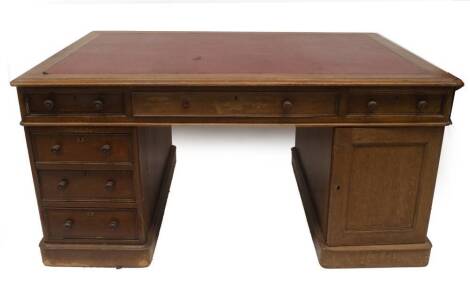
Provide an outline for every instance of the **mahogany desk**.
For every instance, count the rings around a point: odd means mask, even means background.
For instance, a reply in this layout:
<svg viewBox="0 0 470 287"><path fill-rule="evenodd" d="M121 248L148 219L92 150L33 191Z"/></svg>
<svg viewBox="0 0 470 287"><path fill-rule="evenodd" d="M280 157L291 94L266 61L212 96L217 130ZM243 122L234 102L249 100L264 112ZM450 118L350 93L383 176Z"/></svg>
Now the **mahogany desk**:
<svg viewBox="0 0 470 287"><path fill-rule="evenodd" d="M444 128L449 124L454 92L463 85L462 81L423 60L377 34L319 33L121 32L92 32L11 82L17 88L44 236L40 246L44 263L53 266L85 266L142 267L150 264L158 235L175 164L175 148L172 144L171 124L296 125L296 145L292 150L292 163L320 264L325 267L421 266L428 264L431 244L426 236Z"/></svg>

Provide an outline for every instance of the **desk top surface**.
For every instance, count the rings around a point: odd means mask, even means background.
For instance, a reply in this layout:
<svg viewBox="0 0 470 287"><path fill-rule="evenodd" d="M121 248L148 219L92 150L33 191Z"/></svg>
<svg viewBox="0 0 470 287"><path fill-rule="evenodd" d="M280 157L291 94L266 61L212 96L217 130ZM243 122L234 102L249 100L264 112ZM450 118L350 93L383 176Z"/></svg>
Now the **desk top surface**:
<svg viewBox="0 0 470 287"><path fill-rule="evenodd" d="M370 33L296 33L224 32L92 32L11 82L15 86L44 86L125 85L139 86L144 85L340 85L422 85L459 87L463 84L459 79L427 62L379 35Z"/></svg>

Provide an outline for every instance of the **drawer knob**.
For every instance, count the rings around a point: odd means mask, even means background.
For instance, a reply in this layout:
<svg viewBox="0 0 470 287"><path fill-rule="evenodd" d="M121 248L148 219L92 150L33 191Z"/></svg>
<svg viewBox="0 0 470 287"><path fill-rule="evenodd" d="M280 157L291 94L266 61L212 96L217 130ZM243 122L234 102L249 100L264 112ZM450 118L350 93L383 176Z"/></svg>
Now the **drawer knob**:
<svg viewBox="0 0 470 287"><path fill-rule="evenodd" d="M52 111L54 108L54 101L50 99L45 99L47 100L44 100L43 104L47 111Z"/></svg>
<svg viewBox="0 0 470 287"><path fill-rule="evenodd" d="M421 112L425 111L428 105L428 102L425 100L420 100L419 102L418 100L417 107L418 111Z"/></svg>
<svg viewBox="0 0 470 287"><path fill-rule="evenodd" d="M63 178L65 179L62 179L58 182L57 187L58 190L60 191L64 191L68 185L68 183L69 183L67 179Z"/></svg>
<svg viewBox="0 0 470 287"><path fill-rule="evenodd" d="M372 113L372 112L376 111L376 110L378 106L378 105L377 101L373 100L370 100L367 105L368 111Z"/></svg>
<svg viewBox="0 0 470 287"><path fill-rule="evenodd" d="M115 186L115 181L113 180L108 180L105 184L105 190L109 192L113 191Z"/></svg>
<svg viewBox="0 0 470 287"><path fill-rule="evenodd" d="M95 100L94 102L93 100L93 104L95 111L99 111L98 112L103 110L104 105L103 101L99 100Z"/></svg>
<svg viewBox="0 0 470 287"><path fill-rule="evenodd" d="M119 226L119 221L115 219L114 219L110 221L109 224L109 228L113 230L116 230Z"/></svg>
<svg viewBox="0 0 470 287"><path fill-rule="evenodd" d="M109 154L111 151L111 145L107 144L106 144L102 146L101 146L100 150L103 155L109 155Z"/></svg>
<svg viewBox="0 0 470 287"><path fill-rule="evenodd" d="M65 220L65 221L63 225L65 229L71 229L73 226L73 221L72 219L69 219Z"/></svg>
<svg viewBox="0 0 470 287"><path fill-rule="evenodd" d="M188 109L190 107L190 103L188 99L183 99L182 102L182 106L184 109Z"/></svg>
<svg viewBox="0 0 470 287"><path fill-rule="evenodd" d="M293 107L293 103L289 100L284 100L282 103L282 108L284 112L289 112Z"/></svg>
<svg viewBox="0 0 470 287"><path fill-rule="evenodd" d="M54 144L51 148L51 152L55 154L59 153L60 152L62 148L61 145L57 144L55 146Z"/></svg>

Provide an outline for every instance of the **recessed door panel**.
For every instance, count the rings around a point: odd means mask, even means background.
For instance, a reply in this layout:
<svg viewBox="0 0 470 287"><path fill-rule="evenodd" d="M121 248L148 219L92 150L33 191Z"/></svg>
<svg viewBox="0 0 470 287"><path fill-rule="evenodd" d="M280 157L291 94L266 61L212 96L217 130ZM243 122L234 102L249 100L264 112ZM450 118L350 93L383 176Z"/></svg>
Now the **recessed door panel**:
<svg viewBox="0 0 470 287"><path fill-rule="evenodd" d="M392 244L425 242L426 234L439 157L443 128L340 128L335 131L332 181L327 241L329 245Z"/></svg>

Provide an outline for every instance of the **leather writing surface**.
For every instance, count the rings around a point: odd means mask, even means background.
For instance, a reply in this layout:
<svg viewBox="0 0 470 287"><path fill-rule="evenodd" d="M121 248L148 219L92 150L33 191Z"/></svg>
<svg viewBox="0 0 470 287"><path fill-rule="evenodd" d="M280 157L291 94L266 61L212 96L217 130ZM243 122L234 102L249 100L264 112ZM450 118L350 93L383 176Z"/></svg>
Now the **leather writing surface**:
<svg viewBox="0 0 470 287"><path fill-rule="evenodd" d="M257 33L187 32L114 32L109 33L100 33L94 38L60 61L48 68L47 74L249 74L253 73L266 74L363 74L368 75L385 74L424 74L429 72L422 67L406 59L367 34L352 33Z"/></svg>

